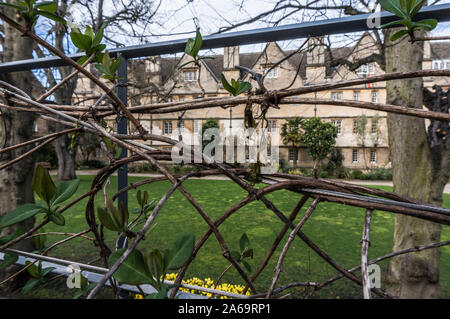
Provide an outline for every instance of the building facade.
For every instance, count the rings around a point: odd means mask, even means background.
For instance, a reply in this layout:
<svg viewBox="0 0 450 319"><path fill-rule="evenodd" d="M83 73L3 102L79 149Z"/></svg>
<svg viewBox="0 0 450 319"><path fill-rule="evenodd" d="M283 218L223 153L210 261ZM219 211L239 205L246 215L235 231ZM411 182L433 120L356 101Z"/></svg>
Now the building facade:
<svg viewBox="0 0 450 319"><path fill-rule="evenodd" d="M236 64L266 75L264 85L269 90L278 90L288 88L297 88L315 84L337 82L383 74L383 70L377 62L369 62L352 71L344 64L333 64L335 60L344 59L352 63L377 52L376 42L369 33L365 33L353 47L327 48L321 38L309 39L307 51L290 55L294 51L284 51L275 43L268 43L263 51L258 53L240 53L238 47L226 47L222 55L215 55L201 61L201 68L191 65L178 68L192 59L186 54L180 58L156 57L129 61L129 105L148 105L160 102L179 102L191 100L201 97L208 98L230 95L223 87L221 81L222 74L229 80L238 78L251 83L253 88L259 87L248 73L235 69ZM388 133L386 113L377 111L332 105L280 104L278 109L270 108L267 113L264 128L279 138L281 127L287 119L296 117L307 118L316 116L324 120L333 122L337 131L336 148L340 150L344 158L343 166L348 168L366 170L378 167L389 167ZM220 127L221 137L229 139L238 134L244 126L244 117L245 105L229 107L220 107L190 110L185 113L178 127L180 113L144 114L137 116L148 131L178 139L181 133L184 142L194 144L200 143L198 135L203 123L209 119L216 119ZM323 91L304 95L300 97L323 98L341 100L352 100L384 103L386 99L385 82L380 82L335 90ZM425 42L423 69L450 69L450 42ZM305 148L295 149L280 142L279 157L292 165L296 158L298 167L312 167L313 163ZM102 93L88 82L86 78L80 77L75 96L77 102L88 104ZM424 86L431 88L435 83L445 88L449 88L449 79L424 78ZM170 150L169 145L153 141L152 146ZM103 157L99 151L98 156Z"/></svg>

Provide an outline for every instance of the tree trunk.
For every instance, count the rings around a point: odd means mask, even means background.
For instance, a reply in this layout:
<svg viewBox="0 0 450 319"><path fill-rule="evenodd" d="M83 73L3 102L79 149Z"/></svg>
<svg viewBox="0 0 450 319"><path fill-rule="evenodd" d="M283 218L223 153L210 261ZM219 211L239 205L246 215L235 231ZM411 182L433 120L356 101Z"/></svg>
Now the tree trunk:
<svg viewBox="0 0 450 319"><path fill-rule="evenodd" d="M58 160L58 167L57 176L58 180L71 180L76 178L76 148L72 150L70 135L64 135L57 139L55 147ZM62 87L57 90L54 95L57 104L70 105L72 104L72 97L75 89L78 76L75 76ZM62 51L64 51L64 38L66 34L66 28L58 23L55 27L55 46ZM67 77L73 70L73 68L69 66L61 67L59 69L62 78ZM60 2L59 7L59 11L66 13L68 8L66 0ZM59 131L69 128L58 123L57 128ZM57 84L53 77L50 82L54 85Z"/></svg>
<svg viewBox="0 0 450 319"><path fill-rule="evenodd" d="M34 168L34 159L32 155L0 171L0 215L3 215L26 203L34 203L34 197L31 184ZM0 120L4 129L0 132L2 144L0 147L9 146L30 140L33 134L33 125L35 118L33 114L29 112L21 112L5 110L3 108L1 115ZM8 25L3 24L4 28L5 39L3 47L4 59L5 62L32 58L32 43L30 39L23 36ZM33 74L30 72L17 72L4 75L3 79L16 86L31 95L32 88ZM34 146L30 146L3 153L0 157L0 163L3 164L19 156ZM26 230L32 227L34 223L34 218L26 221L20 224L5 228L1 233L2 235L14 233L20 227ZM0 288L9 291L16 288L23 283L24 277L19 276L17 280L11 281L1 287ZM14 246L15 248L27 251L33 250L34 246L32 240L26 240L21 242ZM4 269L0 269L0 278L4 278L17 270L18 266L11 266ZM5 13L12 17L16 16L13 10L6 9ZM16 21L23 24L23 19L20 18Z"/></svg>
<svg viewBox="0 0 450 319"><path fill-rule="evenodd" d="M443 144L437 148L431 149L427 138L425 123L424 119L404 115L388 114L388 125L390 156L393 169L393 176L394 192L418 199L424 202L440 206L442 202L442 192L448 177L448 158L447 145ZM387 274L386 283L389 292L403 298L439 298L439 272L440 252L438 248L394 257L390 262ZM441 226L438 224L402 215L396 215L394 237L393 251L433 242L440 240ZM386 73L405 71L413 71L422 69L423 51L423 42L410 43L408 36L402 39L393 45L389 39L392 33L399 29L390 29L386 35ZM386 103L414 108L423 108L423 82L421 78L390 81L386 83L387 97Z"/></svg>
<svg viewBox="0 0 450 319"><path fill-rule="evenodd" d="M76 149L74 150L72 149L70 135L64 135L57 139L55 146L58 162L57 179L62 181L71 180L76 178L76 166L75 161ZM58 131L60 131L68 128L63 125L58 125Z"/></svg>

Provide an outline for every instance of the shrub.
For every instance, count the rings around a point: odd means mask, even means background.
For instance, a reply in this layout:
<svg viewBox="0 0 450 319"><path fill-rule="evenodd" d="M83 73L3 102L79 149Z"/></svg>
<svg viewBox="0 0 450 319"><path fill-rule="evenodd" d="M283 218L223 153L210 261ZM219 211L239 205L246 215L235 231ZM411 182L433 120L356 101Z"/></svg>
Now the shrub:
<svg viewBox="0 0 450 319"><path fill-rule="evenodd" d="M330 174L329 173L327 170L322 170L319 175L320 178L325 178L329 177Z"/></svg>
<svg viewBox="0 0 450 319"><path fill-rule="evenodd" d="M353 170L350 174L350 179L364 179L364 173L360 170L357 169Z"/></svg>
<svg viewBox="0 0 450 319"><path fill-rule="evenodd" d="M343 167L339 167L341 168L337 168L334 172L334 175L336 178L345 179L349 178L349 170Z"/></svg>
<svg viewBox="0 0 450 319"><path fill-rule="evenodd" d="M103 168L105 166L104 163L98 160L85 160L82 162L82 166L90 168L96 168L94 169Z"/></svg>
<svg viewBox="0 0 450 319"><path fill-rule="evenodd" d="M41 148L40 150L36 152L36 162L46 162L50 163L51 167L56 167L58 162L57 157L57 155L54 146L50 143Z"/></svg>
<svg viewBox="0 0 450 319"><path fill-rule="evenodd" d="M148 173L155 172L157 171L157 167L151 163L145 163L141 164L129 167L129 172L138 173Z"/></svg>
<svg viewBox="0 0 450 319"><path fill-rule="evenodd" d="M375 169L374 174L379 180L392 180L392 170L391 168L387 168L381 167Z"/></svg>
<svg viewBox="0 0 450 319"><path fill-rule="evenodd" d="M283 173L288 173L292 168L290 164L283 159L280 159L279 164L279 171L281 171Z"/></svg>

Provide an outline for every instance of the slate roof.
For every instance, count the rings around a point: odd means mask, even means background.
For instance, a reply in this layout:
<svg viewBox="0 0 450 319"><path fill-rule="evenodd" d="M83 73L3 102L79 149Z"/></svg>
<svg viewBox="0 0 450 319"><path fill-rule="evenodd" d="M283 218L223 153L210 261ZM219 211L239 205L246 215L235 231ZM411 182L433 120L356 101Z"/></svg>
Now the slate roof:
<svg viewBox="0 0 450 319"><path fill-rule="evenodd" d="M439 42L431 42L431 59L433 60L450 59L450 41L443 41ZM162 83L165 83L175 71L181 58L165 57L161 59L161 77ZM215 55L210 59L203 60L207 66L207 67L216 79L220 79L221 74L223 71L223 55ZM260 52L253 52L249 53L239 53L239 59L240 65L245 67L252 68L262 53ZM306 56L305 52L300 54L296 54L289 58L288 61L297 68L300 64L300 76L305 79L306 69ZM344 58L350 55L354 47L339 47L337 48L332 48L332 55L334 59ZM331 57L329 52L325 51L325 57L326 75L331 76L335 70L330 65ZM294 52L296 50L286 50L284 52L286 56Z"/></svg>

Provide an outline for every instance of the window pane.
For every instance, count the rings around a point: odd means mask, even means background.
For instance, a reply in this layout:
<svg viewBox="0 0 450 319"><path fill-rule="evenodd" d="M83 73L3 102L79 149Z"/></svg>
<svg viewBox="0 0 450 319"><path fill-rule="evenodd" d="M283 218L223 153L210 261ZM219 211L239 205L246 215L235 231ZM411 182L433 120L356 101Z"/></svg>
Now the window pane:
<svg viewBox="0 0 450 319"><path fill-rule="evenodd" d="M372 163L376 163L376 150L371 150L370 158L370 162Z"/></svg>
<svg viewBox="0 0 450 319"><path fill-rule="evenodd" d="M354 163L358 162L358 150L353 150L352 156L352 160Z"/></svg>

